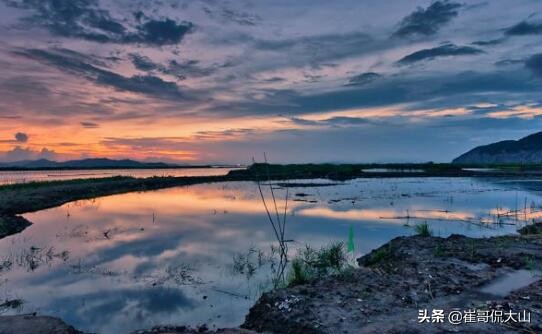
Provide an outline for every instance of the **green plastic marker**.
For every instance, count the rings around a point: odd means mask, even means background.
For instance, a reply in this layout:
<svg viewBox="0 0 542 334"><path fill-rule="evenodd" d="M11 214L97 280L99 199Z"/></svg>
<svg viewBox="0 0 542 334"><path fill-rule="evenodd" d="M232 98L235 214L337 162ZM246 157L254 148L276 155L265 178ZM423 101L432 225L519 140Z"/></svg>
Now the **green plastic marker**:
<svg viewBox="0 0 542 334"><path fill-rule="evenodd" d="M354 242L354 232L353 225L350 225L348 238L347 249L348 252L354 252L355 247Z"/></svg>

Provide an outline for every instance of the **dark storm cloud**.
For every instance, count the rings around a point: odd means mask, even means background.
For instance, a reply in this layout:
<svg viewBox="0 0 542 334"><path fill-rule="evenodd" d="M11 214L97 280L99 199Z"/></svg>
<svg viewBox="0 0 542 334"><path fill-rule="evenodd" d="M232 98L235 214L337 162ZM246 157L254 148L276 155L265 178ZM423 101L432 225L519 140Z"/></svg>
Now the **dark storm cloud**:
<svg viewBox="0 0 542 334"><path fill-rule="evenodd" d="M145 16L146 22L139 22L133 27L127 27L125 21L113 17L109 11L100 8L97 0L73 0L69 1L49 0L2 0L9 6L22 9L33 10L34 14L22 19L23 24L43 26L48 29L52 34L63 37L76 38L103 43L111 42L116 43L137 43L153 45L167 45L179 43L185 35L193 31L193 24L189 22L177 22L168 18L160 19L150 19Z"/></svg>
<svg viewBox="0 0 542 334"><path fill-rule="evenodd" d="M26 133L18 132L17 132L14 137L15 137L15 140L20 143L24 143L27 142L29 137L28 136Z"/></svg>
<svg viewBox="0 0 542 334"><path fill-rule="evenodd" d="M457 3L445 0L441 1L434 1L427 9L419 8L415 11L403 19L397 31L395 31L393 35L399 37L424 36L428 36L436 34L440 28L446 24L459 14L457 11L462 5Z"/></svg>
<svg viewBox="0 0 542 334"><path fill-rule="evenodd" d="M425 60L431 60L439 57L458 56L471 55L475 55L484 53L484 51L473 47L467 46L457 46L453 44L446 44L434 48L417 51L402 58L396 64L402 65L406 65Z"/></svg>
<svg viewBox="0 0 542 334"><path fill-rule="evenodd" d="M142 93L159 97L180 98L184 97L174 82L165 81L158 77L149 75L138 75L127 77L121 75L95 66L84 60L76 57L71 57L69 53L61 52L54 50L29 49L15 52L16 55L22 56L47 64L65 72L81 76L98 84L109 86L122 90L138 93Z"/></svg>
<svg viewBox="0 0 542 334"><path fill-rule="evenodd" d="M535 75L541 78L542 78L542 54L535 54L528 58L525 62L525 64L526 68L530 70Z"/></svg>
<svg viewBox="0 0 542 334"><path fill-rule="evenodd" d="M505 34L511 36L534 35L538 34L542 34L542 23L536 23L524 21L521 22L505 30Z"/></svg>
<svg viewBox="0 0 542 334"><path fill-rule="evenodd" d="M368 84L376 80L381 77L381 75L377 73L373 72L366 72L361 74L351 77L347 85L356 86L360 86Z"/></svg>

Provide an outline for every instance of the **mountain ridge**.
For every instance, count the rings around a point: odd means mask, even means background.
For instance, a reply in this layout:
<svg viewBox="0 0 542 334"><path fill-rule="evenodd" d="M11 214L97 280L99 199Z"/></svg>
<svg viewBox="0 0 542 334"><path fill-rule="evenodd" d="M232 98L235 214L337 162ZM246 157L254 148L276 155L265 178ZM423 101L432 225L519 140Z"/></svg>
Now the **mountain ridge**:
<svg viewBox="0 0 542 334"><path fill-rule="evenodd" d="M163 163L164 162L140 162L135 160L127 159L116 160L105 158L89 158L87 159L83 159L63 161L54 161L46 159L30 160L25 160L10 162L0 163L0 168L40 169L50 169L54 168L77 169L108 168L157 168L180 167L179 165Z"/></svg>
<svg viewBox="0 0 542 334"><path fill-rule="evenodd" d="M542 131L531 134L518 140L505 140L485 145L478 146L459 156L452 161L452 163L461 164L481 164L504 163L510 163L529 164L542 163Z"/></svg>

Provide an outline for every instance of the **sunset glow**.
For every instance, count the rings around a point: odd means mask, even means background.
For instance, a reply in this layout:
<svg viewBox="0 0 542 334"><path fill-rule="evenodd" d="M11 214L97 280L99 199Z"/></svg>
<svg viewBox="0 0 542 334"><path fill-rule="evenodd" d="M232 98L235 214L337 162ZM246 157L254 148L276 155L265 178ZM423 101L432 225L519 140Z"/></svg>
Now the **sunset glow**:
<svg viewBox="0 0 542 334"><path fill-rule="evenodd" d="M529 16L541 9L540 1L522 0L509 9L506 1L471 2L430 7L432 1L388 1L381 3L348 1L340 5L317 1L224 3L211 1L167 1L163 2L88 0L75 2L1 1L0 74L0 162L43 158L59 160L100 157L188 163L247 163L265 152L275 162L328 161L447 161L470 147L508 138L519 138L540 127L542 62L539 18ZM414 14L421 21L414 25L409 21Z"/></svg>

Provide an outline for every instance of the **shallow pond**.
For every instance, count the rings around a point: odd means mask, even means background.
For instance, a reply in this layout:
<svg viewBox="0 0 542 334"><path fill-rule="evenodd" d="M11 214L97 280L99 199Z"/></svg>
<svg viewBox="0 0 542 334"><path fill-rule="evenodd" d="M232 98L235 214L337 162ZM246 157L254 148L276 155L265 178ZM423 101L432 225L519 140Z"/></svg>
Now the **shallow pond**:
<svg viewBox="0 0 542 334"><path fill-rule="evenodd" d="M102 333L125 333L159 324L207 324L211 327L239 325L259 294L271 287L272 246L275 240L256 184L251 182L227 182L174 188L151 192L123 194L70 203L63 206L24 215L34 224L19 234L0 240L0 313L10 314L35 312L59 317L80 330ZM302 181L273 185L279 211L283 213L287 188L289 196L287 211L286 238L294 240L290 245L291 253L307 244L317 247L336 241L346 241L352 227L356 247L354 257L365 253L397 236L414 234L414 225L427 221L435 235L444 236L457 233L473 236L489 236L516 232L517 227L542 216L541 210L542 198L539 193L522 190L521 183L460 178L392 178L386 179L359 179L337 184L322 180ZM267 204L274 210L268 184L262 184Z"/></svg>

